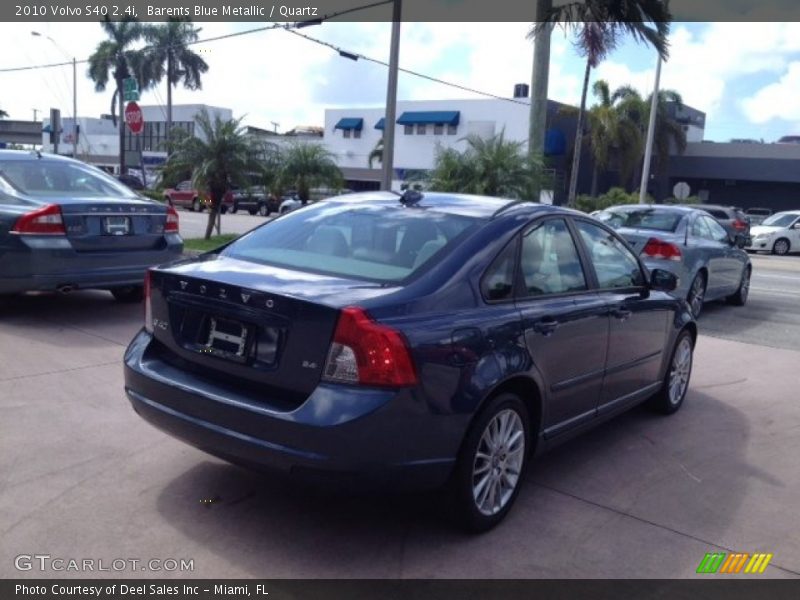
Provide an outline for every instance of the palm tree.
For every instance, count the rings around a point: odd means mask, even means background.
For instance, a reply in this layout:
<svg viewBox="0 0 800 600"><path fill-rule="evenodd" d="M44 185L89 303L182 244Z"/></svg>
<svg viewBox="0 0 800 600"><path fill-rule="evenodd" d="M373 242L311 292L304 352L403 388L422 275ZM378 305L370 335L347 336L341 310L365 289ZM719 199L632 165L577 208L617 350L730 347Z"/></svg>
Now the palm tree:
<svg viewBox="0 0 800 600"><path fill-rule="evenodd" d="M529 197L534 186L542 179L542 160L538 157L531 157L526 153L522 142L506 141L503 132L488 138L472 135L466 137L467 147L463 152L450 148L440 148L437 152L434 167L429 176L429 186L431 190L515 198Z"/></svg>
<svg viewBox="0 0 800 600"><path fill-rule="evenodd" d="M165 76L167 81L167 117L166 139L168 144L172 127L172 89L180 83L186 88L192 90L202 89L201 76L208 71L209 66L200 56L189 48L189 44L197 41L201 29L195 28L188 19L170 18L166 23L159 25L149 25L144 30L144 36L148 43L146 66L150 78L159 83Z"/></svg>
<svg viewBox="0 0 800 600"><path fill-rule="evenodd" d="M384 142L383 138L380 138L368 156L368 163L370 168L373 168L373 162L377 160L378 162L383 163L383 154Z"/></svg>
<svg viewBox="0 0 800 600"><path fill-rule="evenodd" d="M584 23L604 23L617 31L621 35L628 34L638 41L654 47L665 61L668 57L668 42L669 24L672 18L668 6L669 0L627 0L623 2L616 0L580 0L569 2L554 8L552 0L537 0L536 11L538 20L532 27L528 34L529 39L541 36L549 48L549 35L554 24L569 28ZM536 148L536 139L543 139L546 126L546 110L540 110L536 108L546 106L547 100L546 86L536 86L536 81L532 81L531 89L539 92L532 95L531 101L529 149ZM534 56L534 76L541 81L547 81L549 73L548 60L538 66Z"/></svg>
<svg viewBox="0 0 800 600"><path fill-rule="evenodd" d="M591 196L596 198L599 172L608 169L613 161L617 163L620 174L620 180L623 184L629 180L637 162L641 159L644 138L637 119L625 108L620 107L621 92L629 88L620 88L612 94L606 81L598 79L593 86L593 92L598 101L587 113L589 128L587 138L590 144L594 160L594 166L592 179Z"/></svg>
<svg viewBox="0 0 800 600"><path fill-rule="evenodd" d="M7 112L1 109L0 110L0 118L5 118L9 116Z"/></svg>
<svg viewBox="0 0 800 600"><path fill-rule="evenodd" d="M686 133L681 125L670 116L668 105L674 104L681 108L683 102L682 97L676 90L659 90L658 96L653 144L654 151L655 173L659 176L663 176L666 172L672 149L682 154L686 149L687 142ZM624 86L615 91L614 95L618 102L618 110L638 125L643 139L646 134L652 102L652 93L645 99L634 89L628 86ZM641 149L637 157L637 161L642 160Z"/></svg>
<svg viewBox="0 0 800 600"><path fill-rule="evenodd" d="M259 157L263 151L252 139L241 125L241 119L222 120L218 114L212 119L204 108L195 118L200 135L196 137L183 129L176 129L169 147L170 155L165 166L165 178L175 173L191 172L194 188L208 191L211 202L205 238L209 239L221 207L223 197L233 183L243 188L249 186L249 177L255 173L259 173L262 167Z"/></svg>
<svg viewBox="0 0 800 600"><path fill-rule="evenodd" d="M578 114L568 197L568 206L574 206L577 194L577 185L584 132L584 116L591 69L596 68L601 61L616 47L618 32L614 26L603 22L588 22L581 25L575 45L581 55L586 58L586 64L580 105Z"/></svg>
<svg viewBox="0 0 800 600"><path fill-rule="evenodd" d="M310 197L310 188L323 185L337 186L341 184L342 174L334 160L334 155L323 146L319 144L311 144L297 143L288 147L281 156L281 166L278 178L282 187L294 187L300 200L305 204Z"/></svg>
<svg viewBox="0 0 800 600"><path fill-rule="evenodd" d="M131 47L143 38L143 26L133 19L126 18L120 21L111 21L107 16L100 24L110 39L101 42L90 57L88 75L95 84L95 91L104 92L110 78L114 81L115 87L111 102L112 121L117 127L117 105L121 120L123 112L123 81L132 76L137 76L139 88L143 90L150 86L151 80L144 76L145 57L141 50L135 50ZM120 122L119 129L120 163L120 173L126 173L124 146L124 128Z"/></svg>

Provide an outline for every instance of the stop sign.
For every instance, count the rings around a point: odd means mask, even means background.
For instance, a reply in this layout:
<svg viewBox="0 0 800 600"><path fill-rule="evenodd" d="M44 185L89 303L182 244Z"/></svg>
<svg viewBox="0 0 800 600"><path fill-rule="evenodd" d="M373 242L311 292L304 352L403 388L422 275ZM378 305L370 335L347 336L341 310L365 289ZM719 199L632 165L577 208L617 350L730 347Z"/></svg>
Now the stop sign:
<svg viewBox="0 0 800 600"><path fill-rule="evenodd" d="M141 109L136 102L130 102L126 105L124 113L125 121L128 127L133 134L139 134L143 131L144 121Z"/></svg>

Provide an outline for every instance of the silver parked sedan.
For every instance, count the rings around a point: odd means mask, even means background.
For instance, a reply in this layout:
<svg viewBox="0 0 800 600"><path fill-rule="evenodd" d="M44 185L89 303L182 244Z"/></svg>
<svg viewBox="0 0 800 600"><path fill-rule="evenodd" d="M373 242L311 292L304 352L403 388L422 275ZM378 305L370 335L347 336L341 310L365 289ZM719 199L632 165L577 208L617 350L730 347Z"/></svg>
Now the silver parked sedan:
<svg viewBox="0 0 800 600"><path fill-rule="evenodd" d="M788 211L774 214L768 217L759 225L752 228L751 233L751 243L745 248L749 251L765 251L780 255L784 255L800 251L800 211Z"/></svg>
<svg viewBox="0 0 800 600"><path fill-rule="evenodd" d="M648 268L668 270L678 276L679 284L674 293L687 300L695 317L699 315L705 301L724 299L735 305L745 305L748 296L752 266L746 252L742 250L747 241L746 236L739 234L732 236L712 217L704 211L687 207L660 205L625 205L607 208L595 217L617 230L641 257Z"/></svg>

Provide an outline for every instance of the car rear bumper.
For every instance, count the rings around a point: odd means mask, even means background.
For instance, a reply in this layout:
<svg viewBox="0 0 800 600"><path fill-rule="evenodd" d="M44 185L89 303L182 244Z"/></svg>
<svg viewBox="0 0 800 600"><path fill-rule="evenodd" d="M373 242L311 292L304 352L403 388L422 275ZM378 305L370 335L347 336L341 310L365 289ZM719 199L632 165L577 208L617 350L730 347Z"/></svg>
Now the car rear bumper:
<svg viewBox="0 0 800 600"><path fill-rule="evenodd" d="M0 253L0 293L9 294L31 291L53 291L67 285L77 289L105 289L130 285L142 285L145 271L150 267L172 261L181 255L184 243L178 234L166 235L166 245L160 249L140 251L100 252L76 252L65 238L18 240L10 250Z"/></svg>
<svg viewBox="0 0 800 600"><path fill-rule="evenodd" d="M125 390L134 410L149 423L171 435L208 453L238 464L280 472L303 481L337 487L360 488L425 489L443 485L451 474L460 440L452 434L452 416L434 415L421 408L412 390L395 391L320 384L300 406L289 412L276 411L254 394L227 393L212 380L205 380L165 363L147 350L153 338L143 330L132 342L125 355Z"/></svg>

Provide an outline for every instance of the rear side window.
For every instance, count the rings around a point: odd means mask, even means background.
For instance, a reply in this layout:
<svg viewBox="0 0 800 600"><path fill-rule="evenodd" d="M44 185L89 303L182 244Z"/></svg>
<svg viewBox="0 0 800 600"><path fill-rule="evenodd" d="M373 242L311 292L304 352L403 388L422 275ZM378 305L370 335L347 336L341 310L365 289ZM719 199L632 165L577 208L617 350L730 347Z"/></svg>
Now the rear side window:
<svg viewBox="0 0 800 600"><path fill-rule="evenodd" d="M730 218L728 214L725 211L717 209L702 209L706 212L712 215L714 218L719 219L726 220Z"/></svg>
<svg viewBox="0 0 800 600"><path fill-rule="evenodd" d="M500 253L487 270L481 282L481 289L484 299L488 301L493 302L512 299L514 294L514 284L516 268L517 243L516 239L507 245L504 250Z"/></svg>
<svg viewBox="0 0 800 600"><path fill-rule="evenodd" d="M409 277L422 267L448 251L479 226L480 221L475 218L399 206L339 203L331 201L320 203L289 214L261 227L230 245L223 251L223 255L249 261L319 273L383 282L398 283Z"/></svg>
<svg viewBox="0 0 800 600"><path fill-rule="evenodd" d="M535 296L553 294L563 294L587 290L586 281L575 244L565 222L561 219L548 219L525 235L522 242L521 265L527 296Z"/></svg>
<svg viewBox="0 0 800 600"><path fill-rule="evenodd" d="M674 232L683 217L682 213L665 210L655 207L645 207L647 208L625 209L607 210L600 216L601 220L615 229L622 228L632 228Z"/></svg>

